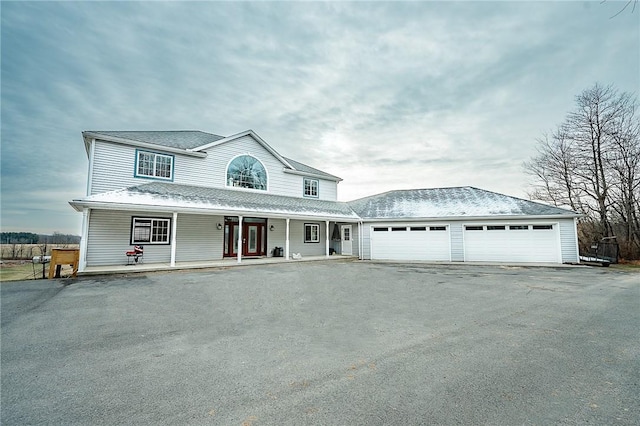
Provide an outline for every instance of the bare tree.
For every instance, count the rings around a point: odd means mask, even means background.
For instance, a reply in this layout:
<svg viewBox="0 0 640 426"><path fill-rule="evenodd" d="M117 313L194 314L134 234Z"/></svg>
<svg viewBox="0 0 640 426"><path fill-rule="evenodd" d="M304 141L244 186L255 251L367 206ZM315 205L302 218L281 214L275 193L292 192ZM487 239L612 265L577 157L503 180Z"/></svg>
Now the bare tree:
<svg viewBox="0 0 640 426"><path fill-rule="evenodd" d="M550 135L538 140L538 154L524 165L525 171L534 177L535 183L529 197L567 207L586 215L588 220L596 222L598 226L590 226L593 239L611 236L624 227L623 235L629 251L640 253L639 217L640 165L640 121L636 115L637 99L629 93L619 93L614 87L597 84L576 96L576 109L568 114L563 123Z"/></svg>

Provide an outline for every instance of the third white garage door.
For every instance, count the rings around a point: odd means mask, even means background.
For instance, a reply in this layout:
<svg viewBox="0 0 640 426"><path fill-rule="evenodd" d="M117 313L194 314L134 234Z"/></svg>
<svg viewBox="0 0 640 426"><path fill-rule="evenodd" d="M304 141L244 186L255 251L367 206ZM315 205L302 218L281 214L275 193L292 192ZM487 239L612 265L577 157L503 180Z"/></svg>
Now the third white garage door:
<svg viewBox="0 0 640 426"><path fill-rule="evenodd" d="M559 244L558 224L528 224L465 225L464 231L465 261L521 262L546 262L561 263Z"/></svg>
<svg viewBox="0 0 640 426"><path fill-rule="evenodd" d="M396 225L392 226L371 226L371 258L378 260L413 260L446 261L451 260L450 251L449 226L439 225Z"/></svg>

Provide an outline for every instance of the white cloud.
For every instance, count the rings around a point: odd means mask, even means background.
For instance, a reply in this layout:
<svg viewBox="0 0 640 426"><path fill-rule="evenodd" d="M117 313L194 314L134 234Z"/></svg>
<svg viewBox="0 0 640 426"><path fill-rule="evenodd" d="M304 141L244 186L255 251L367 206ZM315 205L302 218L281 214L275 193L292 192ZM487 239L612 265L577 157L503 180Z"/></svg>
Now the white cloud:
<svg viewBox="0 0 640 426"><path fill-rule="evenodd" d="M616 84L621 90L638 92L640 27L636 16L625 14L610 20L613 4L561 2L395 2L391 3L169 2L87 2L25 3L2 3L2 160L3 224L20 222L20 209L32 210L32 199L56 211L68 211L72 219L57 215L52 227L63 232L79 232L76 215L65 202L85 193L86 156L80 132L84 130L138 130L195 129L226 135L252 128L282 154L345 178L338 189L343 200L395 188L471 185L524 197L527 179L519 165L533 153L535 138L562 120L573 104L573 96L597 81ZM37 184L60 196L53 198L31 191Z"/></svg>

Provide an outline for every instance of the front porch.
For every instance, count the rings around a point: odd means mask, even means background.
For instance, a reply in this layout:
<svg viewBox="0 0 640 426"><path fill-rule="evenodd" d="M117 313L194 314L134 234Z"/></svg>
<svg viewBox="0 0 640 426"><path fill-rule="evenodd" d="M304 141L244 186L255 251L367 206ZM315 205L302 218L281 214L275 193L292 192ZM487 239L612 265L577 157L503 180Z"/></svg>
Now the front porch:
<svg viewBox="0 0 640 426"><path fill-rule="evenodd" d="M336 255L327 256L304 256L300 259L289 259L281 257L243 258L242 263L238 263L234 258L228 258L220 260L177 262L172 267L169 262L163 263L146 263L94 266L87 266L82 272L78 272L78 276L134 273L181 270L196 269L219 268L261 265L283 263L319 261L351 261L358 260L358 256Z"/></svg>

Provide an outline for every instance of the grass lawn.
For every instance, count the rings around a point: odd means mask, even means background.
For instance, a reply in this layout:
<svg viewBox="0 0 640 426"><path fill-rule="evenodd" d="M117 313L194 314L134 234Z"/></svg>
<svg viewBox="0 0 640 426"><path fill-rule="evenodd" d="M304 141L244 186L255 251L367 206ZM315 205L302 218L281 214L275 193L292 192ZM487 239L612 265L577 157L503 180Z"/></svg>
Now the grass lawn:
<svg viewBox="0 0 640 426"><path fill-rule="evenodd" d="M23 280L42 279L42 264L33 264L29 261L3 261L0 268L0 282ZM62 265L61 277L70 276L72 272L72 268L68 265ZM45 264L45 277L47 277L49 272L49 264ZM35 271L35 277L34 274L34 269Z"/></svg>

